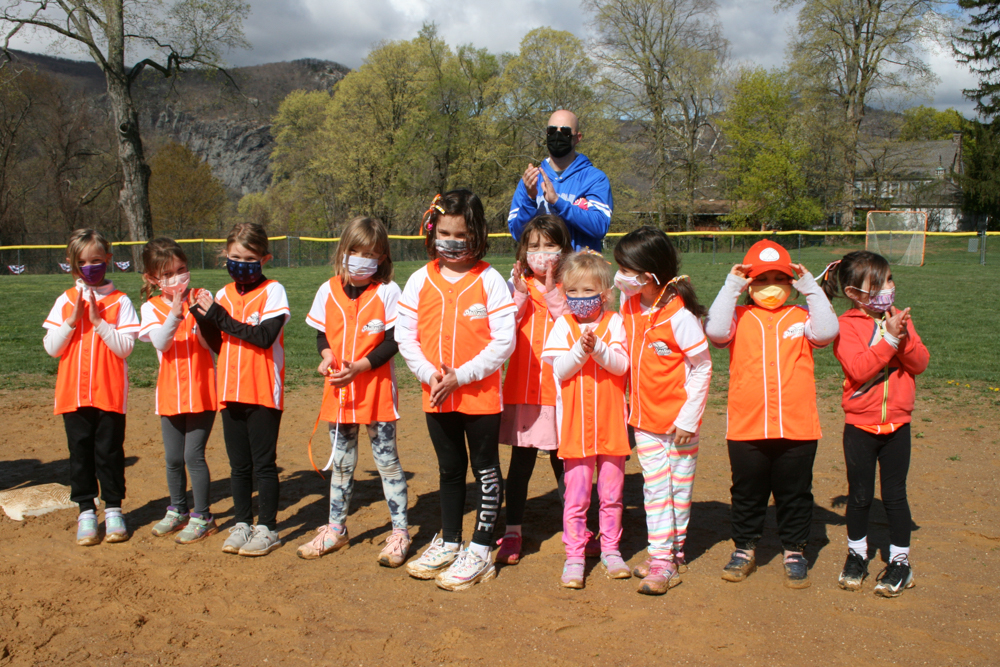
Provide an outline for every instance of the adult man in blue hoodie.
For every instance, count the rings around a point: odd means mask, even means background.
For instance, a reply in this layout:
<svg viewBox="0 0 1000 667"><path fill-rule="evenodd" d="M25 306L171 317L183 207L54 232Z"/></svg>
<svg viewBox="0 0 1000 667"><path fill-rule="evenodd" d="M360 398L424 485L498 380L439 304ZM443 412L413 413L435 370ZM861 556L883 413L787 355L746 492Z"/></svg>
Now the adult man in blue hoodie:
<svg viewBox="0 0 1000 667"><path fill-rule="evenodd" d="M509 229L515 240L519 240L522 230L531 219L540 214L555 214L562 218L570 231L573 247L577 250L587 247L599 251L603 249L603 240L609 229L612 212L612 195L609 180L605 174L594 166L587 157L576 152L576 146L582 138L576 115L566 110L558 110L550 116L546 130L546 143L550 156L538 166L529 164L516 188L508 218Z"/></svg>

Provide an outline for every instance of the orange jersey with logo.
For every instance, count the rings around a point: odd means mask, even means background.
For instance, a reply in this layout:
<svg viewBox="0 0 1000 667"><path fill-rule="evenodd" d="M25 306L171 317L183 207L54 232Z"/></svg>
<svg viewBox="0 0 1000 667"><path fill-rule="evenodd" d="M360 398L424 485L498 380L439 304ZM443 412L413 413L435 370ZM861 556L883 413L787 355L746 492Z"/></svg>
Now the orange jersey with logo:
<svg viewBox="0 0 1000 667"><path fill-rule="evenodd" d="M808 311L800 306L790 305L771 310L754 305L736 307L734 317L736 321L735 335L730 344L730 371L727 439L741 441L768 439L815 440L822 437L817 408L814 374L813 346L805 336L806 323L809 317Z"/></svg>
<svg viewBox="0 0 1000 667"><path fill-rule="evenodd" d="M544 294L538 288L538 283L533 277L525 276L523 279L528 289L527 302L517 330L515 351L509 361L503 387L504 404L524 404L550 406L555 406L556 392L551 365L542 362L541 355L547 337L554 325L554 320L549 313Z"/></svg>
<svg viewBox="0 0 1000 667"><path fill-rule="evenodd" d="M55 396L54 414L71 413L82 407L92 407L109 412L126 413L129 383L127 361L115 355L96 331L85 312L77 323L68 344L59 359ZM106 295L95 294L100 317L122 333L139 333L140 323L132 303L123 292L113 289ZM66 291L58 298L43 325L46 329L58 329L72 314L78 291L75 287Z"/></svg>
<svg viewBox="0 0 1000 667"><path fill-rule="evenodd" d="M160 364L156 390L156 414L166 416L213 411L217 409L216 376L214 360L211 350L198 335L198 325L188 306L184 302L181 314L182 319L176 331L171 347L164 352L156 350ZM141 306L142 323L138 339L148 343L150 332L162 326L171 311L171 306L160 296L154 296Z"/></svg>
<svg viewBox="0 0 1000 667"><path fill-rule="evenodd" d="M689 369L684 357L700 353L708 348L708 342L699 319L686 308L681 297L676 296L656 311L643 313L639 294L622 304L621 314L623 319L630 362L630 425L652 433L667 433L673 425L688 397L685 385Z"/></svg>
<svg viewBox="0 0 1000 667"><path fill-rule="evenodd" d="M222 331L222 344L218 360L218 398L221 409L228 401L260 405L282 410L285 367L285 355L282 331L271 347L265 350ZM265 280L259 287L245 294L239 294L234 283L229 284L217 293L216 300L233 318L239 322L255 326L268 319L275 317L289 318L290 312L284 286L273 280Z"/></svg>
<svg viewBox="0 0 1000 667"><path fill-rule="evenodd" d="M399 286L393 282L384 284L372 282L356 300L350 299L345 292L340 278L335 276L320 287L306 320L309 325L324 332L338 366L342 361L355 362L363 359L384 340L386 331L396 326L396 307L400 294ZM389 422L398 420L396 386L393 361L391 360L378 368L357 376L352 383L343 389L343 400L335 388L326 387L320 415L322 420L350 424L370 424L374 422Z"/></svg>
<svg viewBox="0 0 1000 667"><path fill-rule="evenodd" d="M457 369L474 359L487 348L493 338L491 318L507 313L513 315L516 310L505 281L489 264L482 261L453 283L441 275L438 261L434 260L411 276L399 302L400 314L406 313L416 321L417 337L420 349L427 362L439 369L444 365ZM467 414L496 414L502 412L501 383L502 364L481 379L460 386L437 407L430 406L430 384L422 384L424 412L459 412Z"/></svg>
<svg viewBox="0 0 1000 667"><path fill-rule="evenodd" d="M574 459L600 455L613 456L629 455L630 449L626 425L626 388L628 373L617 376L605 369L592 357L588 357L579 371L570 377L557 382L557 417L559 424L559 458ZM557 357L569 353L582 334L581 327L573 315L567 314L557 320L546 342L542 357L551 363ZM610 348L616 348L625 354L625 332L621 315L606 311L596 326L595 335Z"/></svg>

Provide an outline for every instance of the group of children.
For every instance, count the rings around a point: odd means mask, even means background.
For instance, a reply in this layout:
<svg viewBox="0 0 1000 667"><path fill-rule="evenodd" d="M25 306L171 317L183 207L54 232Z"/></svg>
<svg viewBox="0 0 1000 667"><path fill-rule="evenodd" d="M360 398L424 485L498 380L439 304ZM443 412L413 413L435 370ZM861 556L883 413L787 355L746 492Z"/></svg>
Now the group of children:
<svg viewBox="0 0 1000 667"><path fill-rule="evenodd" d="M609 578L640 578L639 593L661 595L680 582L703 415L713 370L708 343L730 350L727 443L732 473L732 536L735 548L721 576L738 583L754 572L769 499L774 496L787 586L809 586L806 546L813 518L812 470L820 432L811 350L831 344L844 369L845 453L848 482L848 556L838 583L847 590L860 590L870 561L866 535L877 465L890 527L890 559L874 590L891 598L914 584L909 560L910 516L906 495L915 376L927 366L928 355L906 310L893 307L894 285L887 260L870 252L853 252L825 268L822 286L778 244L764 239L731 272L709 310L700 304L666 234L646 226L624 235L613 250L618 272L596 251L572 251L568 229L557 216L541 215L525 226L509 282L484 261L488 237L482 203L470 190L454 190L436 197L421 221L430 262L412 274L402 292L394 281L387 232L380 221L359 217L346 225L333 262L334 274L317 292L305 322L315 329L325 388L320 417L330 423L330 518L296 554L309 560L345 547L361 425L367 430L394 528L377 558L381 565L399 568L410 556L407 485L396 447L397 391L393 358L398 351L422 386L424 412L439 468L441 530L406 570L447 590L461 590L496 577L496 564L518 564L529 481L540 452L547 452L563 504L564 588L584 588L586 557L599 557ZM269 255L267 233L256 223L234 226L225 245L225 260L233 281L215 294L191 287L186 257L177 242L161 238L146 244L141 322L127 297L104 278L111 247L96 231L79 229L69 240L68 257L77 284L60 296L45 323L45 350L60 359L54 411L64 417L70 453L71 499L80 505L77 543L100 543L96 498L105 501L105 541L118 542L130 538L122 513L128 357L136 339L154 344L160 361L155 403L162 427L170 504L152 534L175 535L179 544L197 542L219 532L209 506L210 476L204 453L217 410L221 411L236 516L222 551L256 557L278 548L276 446L283 408L284 364L283 328L290 315L285 289L262 274ZM625 461L634 445L642 470L649 557L632 571L620 555ZM461 539L469 463L475 478L473 534L467 544ZM587 517L596 473L599 533L588 530ZM829 300L842 293L852 305L838 320ZM512 446L506 481L500 465L499 442ZM505 533L491 556L507 489ZM251 502L254 481L259 494L256 525ZM796 292L805 297L806 307L788 303ZM613 308L612 287L621 291L620 309ZM190 478L194 507L187 503L187 474Z"/></svg>

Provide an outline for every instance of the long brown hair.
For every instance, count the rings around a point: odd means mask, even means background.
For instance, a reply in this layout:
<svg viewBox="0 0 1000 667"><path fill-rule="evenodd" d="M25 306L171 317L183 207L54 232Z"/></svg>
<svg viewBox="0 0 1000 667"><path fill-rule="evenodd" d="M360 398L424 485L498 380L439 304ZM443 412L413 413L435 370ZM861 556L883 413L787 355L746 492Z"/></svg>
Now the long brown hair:
<svg viewBox="0 0 1000 667"><path fill-rule="evenodd" d="M353 219L345 226L333 260L334 274L341 278L342 283L346 285L349 279L349 274L344 265L344 259L354 249L367 247L373 247L375 252L384 257L371 279L376 282L387 283L393 280L394 271L391 257L387 230L381 220L369 217L361 216Z"/></svg>
<svg viewBox="0 0 1000 667"><path fill-rule="evenodd" d="M462 188L449 191L442 195L436 195L430 207L423 217L422 224L425 237L425 246L429 256L433 259L438 258L434 242L436 238L436 223L440 216L444 215L464 217L467 229L468 248L476 260L481 260L485 255L488 248L488 235L483 206L478 196L470 190Z"/></svg>
<svg viewBox="0 0 1000 667"><path fill-rule="evenodd" d="M180 245L171 238L162 237L150 241L144 246L142 256L144 268L142 294L143 300L148 300L159 287L158 281L151 281L149 276L158 276L169 263L176 259L187 265L188 261L187 257Z"/></svg>
<svg viewBox="0 0 1000 667"><path fill-rule="evenodd" d="M527 262L527 249L531 239L531 233L536 232L560 246L563 257L572 252L571 236L563 220L558 215L547 214L537 216L528 222L522 231L516 253L516 261L520 263L524 276L534 277L534 274ZM559 266L556 265L556 276L559 276Z"/></svg>
<svg viewBox="0 0 1000 667"><path fill-rule="evenodd" d="M677 277L680 266L680 258L675 248L663 231L651 226L644 226L628 233L619 240L614 250L614 257L619 266L638 273L649 273L655 277L659 285L666 285ZM681 297L686 308L697 317L704 317L708 310L700 304L690 280L679 280L670 285L669 290Z"/></svg>
<svg viewBox="0 0 1000 667"><path fill-rule="evenodd" d="M868 278L870 294L879 291L889 278L891 274L889 262L885 257L868 251L856 251L849 253L829 267L824 273L822 285L825 294L830 299L840 296L850 299L844 288L851 287L862 291Z"/></svg>

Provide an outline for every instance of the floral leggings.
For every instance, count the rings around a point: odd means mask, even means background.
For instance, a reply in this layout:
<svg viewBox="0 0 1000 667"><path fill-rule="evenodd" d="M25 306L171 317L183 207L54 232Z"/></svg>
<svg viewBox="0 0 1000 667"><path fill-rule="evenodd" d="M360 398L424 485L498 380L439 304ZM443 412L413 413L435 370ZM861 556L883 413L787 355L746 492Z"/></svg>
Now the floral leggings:
<svg viewBox="0 0 1000 667"><path fill-rule="evenodd" d="M396 450L396 422L374 422L366 427L371 442L374 461L381 477L384 493L390 512L393 528L405 530L408 526L407 511L407 482ZM347 517L354 486L354 474L358 461L358 446L359 424L331 424L330 431L331 442L334 449L330 490L330 504L329 523L343 525Z"/></svg>

